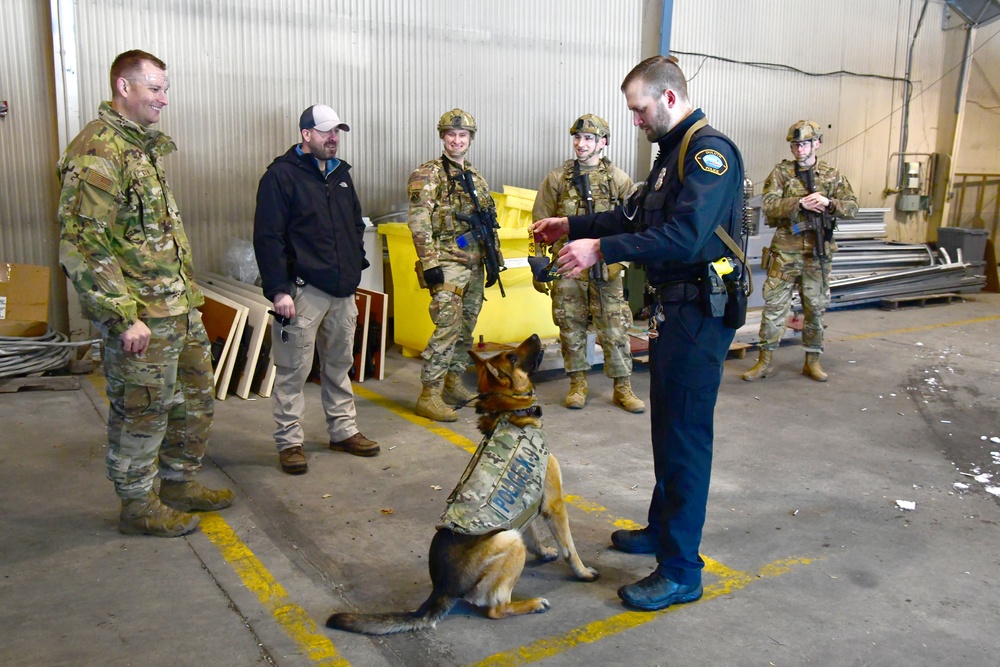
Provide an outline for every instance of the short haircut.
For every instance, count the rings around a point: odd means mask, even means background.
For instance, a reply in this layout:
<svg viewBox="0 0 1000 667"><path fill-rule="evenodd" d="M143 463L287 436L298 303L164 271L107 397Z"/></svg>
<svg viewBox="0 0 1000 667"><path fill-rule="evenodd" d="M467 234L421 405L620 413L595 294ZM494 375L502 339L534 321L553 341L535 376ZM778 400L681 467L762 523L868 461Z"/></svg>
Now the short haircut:
<svg viewBox="0 0 1000 667"><path fill-rule="evenodd" d="M118 78L123 77L127 79L135 74L141 69L144 62L150 62L158 68L165 71L168 67L162 60L147 52L140 50L131 50L122 53L117 56L112 64L110 71L110 84L114 95L116 92L116 82Z"/></svg>
<svg viewBox="0 0 1000 667"><path fill-rule="evenodd" d="M675 91L681 99L688 100L688 95L685 76L673 57L668 57L661 55L657 55L644 60L634 67L626 76L621 86L623 92L632 82L641 81L646 87L647 91L651 96L661 94L668 89Z"/></svg>

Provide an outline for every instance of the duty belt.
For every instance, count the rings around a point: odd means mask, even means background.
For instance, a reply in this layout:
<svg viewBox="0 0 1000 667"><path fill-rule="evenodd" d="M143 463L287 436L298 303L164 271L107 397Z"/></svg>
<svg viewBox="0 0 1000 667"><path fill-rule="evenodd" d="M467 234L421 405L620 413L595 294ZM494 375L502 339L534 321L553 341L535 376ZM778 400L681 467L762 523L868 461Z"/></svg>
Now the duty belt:
<svg viewBox="0 0 1000 667"><path fill-rule="evenodd" d="M647 292L651 294L655 300L661 303L684 302L701 300L701 291L699 285L694 282L677 281L656 285L647 285Z"/></svg>

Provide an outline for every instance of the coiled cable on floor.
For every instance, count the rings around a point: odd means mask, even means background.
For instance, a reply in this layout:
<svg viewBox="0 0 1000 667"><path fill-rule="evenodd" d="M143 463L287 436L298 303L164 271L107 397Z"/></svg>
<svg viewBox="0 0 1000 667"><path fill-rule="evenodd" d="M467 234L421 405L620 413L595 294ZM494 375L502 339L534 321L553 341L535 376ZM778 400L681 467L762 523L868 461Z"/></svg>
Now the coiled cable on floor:
<svg viewBox="0 0 1000 667"><path fill-rule="evenodd" d="M0 336L0 378L20 376L64 367L73 359L73 348L92 345L100 342L100 339L70 342L66 336L49 328L44 335L35 337L16 337Z"/></svg>

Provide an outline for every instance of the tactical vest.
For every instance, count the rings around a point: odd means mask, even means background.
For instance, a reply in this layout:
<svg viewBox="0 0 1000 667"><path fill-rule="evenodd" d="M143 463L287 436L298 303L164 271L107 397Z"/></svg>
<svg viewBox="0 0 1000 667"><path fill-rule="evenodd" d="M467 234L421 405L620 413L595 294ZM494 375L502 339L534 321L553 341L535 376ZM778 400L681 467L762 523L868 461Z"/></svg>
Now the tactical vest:
<svg viewBox="0 0 1000 667"><path fill-rule="evenodd" d="M491 434L483 439L458 483L447 500L448 506L442 516L437 528L446 528L462 534L483 535L503 530L520 529L539 514L549 454L543 430L530 426L522 428L511 424L505 415Z"/></svg>
<svg viewBox="0 0 1000 667"><path fill-rule="evenodd" d="M615 198L612 192L612 178L609 167L610 161L606 158L602 158L596 168L589 170L581 169L581 173L586 174L590 180L591 192L593 198L594 212L600 212L610 210L622 202ZM576 160L567 160L563 166L563 193L558 204L556 216L586 215L586 201L583 193L579 192L575 179L575 166Z"/></svg>

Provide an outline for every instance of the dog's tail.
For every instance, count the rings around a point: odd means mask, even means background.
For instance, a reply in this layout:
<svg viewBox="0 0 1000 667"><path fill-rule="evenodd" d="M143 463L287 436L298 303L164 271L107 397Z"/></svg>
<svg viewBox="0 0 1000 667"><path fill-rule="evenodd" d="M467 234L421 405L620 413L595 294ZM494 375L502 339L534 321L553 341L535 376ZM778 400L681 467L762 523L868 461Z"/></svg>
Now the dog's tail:
<svg viewBox="0 0 1000 667"><path fill-rule="evenodd" d="M394 612L375 614L334 613L326 620L326 627L373 635L384 635L421 630L432 629L455 605L457 598L440 595L435 590L418 610L410 612Z"/></svg>

